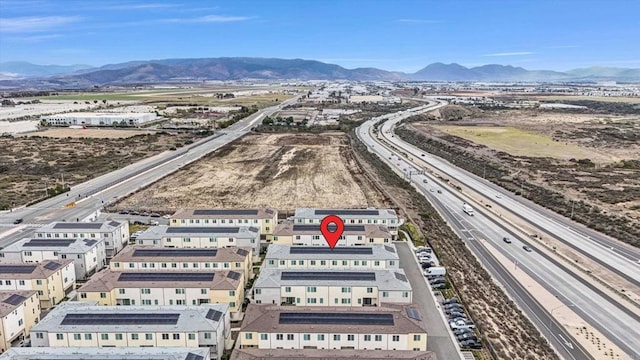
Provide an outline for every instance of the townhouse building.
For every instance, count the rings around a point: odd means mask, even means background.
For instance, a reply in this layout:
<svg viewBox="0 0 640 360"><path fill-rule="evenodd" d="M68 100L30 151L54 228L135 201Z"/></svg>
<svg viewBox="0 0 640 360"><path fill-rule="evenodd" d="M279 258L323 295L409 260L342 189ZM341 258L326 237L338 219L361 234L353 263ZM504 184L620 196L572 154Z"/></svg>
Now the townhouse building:
<svg viewBox="0 0 640 360"><path fill-rule="evenodd" d="M112 258L109 265L112 271L187 271L230 270L244 273L245 282L253 277L253 260L251 248L238 248L234 247L220 248L205 248L201 249L189 248L162 248L139 245L131 245Z"/></svg>
<svg viewBox="0 0 640 360"><path fill-rule="evenodd" d="M342 219L345 225L363 225L367 224L372 225L382 225L386 227L393 237L393 241L397 238L399 226L403 223L394 209L375 209L371 208L365 209L326 209L304 208L297 208L292 219L295 224L320 224L322 220L329 215L337 215Z"/></svg>
<svg viewBox="0 0 640 360"><path fill-rule="evenodd" d="M150 227L138 236L135 241L139 245L173 248L213 248L234 247L251 248L254 262L259 259L260 249L260 233L258 228L254 227L183 227L159 225Z"/></svg>
<svg viewBox="0 0 640 360"><path fill-rule="evenodd" d="M0 263L0 291L22 291L33 290L37 292L41 309L47 309L57 305L66 297L68 293L75 289L76 277L74 262L68 259L66 260L47 260L37 263Z"/></svg>
<svg viewBox="0 0 640 360"><path fill-rule="evenodd" d="M0 250L0 263L5 263L10 262L14 263L21 262L29 263L42 262L48 260L57 260L62 261L69 260L73 260L76 274L76 280L84 280L106 266L106 253L104 239L70 238L44 238L25 238L14 243Z"/></svg>
<svg viewBox="0 0 640 360"><path fill-rule="evenodd" d="M319 224L297 224L290 222L278 224L274 233L272 243L276 244L302 246L328 246L321 232ZM387 244L391 243L393 237L386 227L382 225L370 225L345 225L336 247L353 246L361 246L377 244Z"/></svg>
<svg viewBox="0 0 640 360"><path fill-rule="evenodd" d="M412 288L402 269L390 270L358 270L306 269L291 269L263 268L258 278L253 284L253 296L256 304L274 304L304 306L364 307L369 306L378 306L382 303L399 303L408 304L412 302Z"/></svg>
<svg viewBox="0 0 640 360"><path fill-rule="evenodd" d="M11 348L0 356L0 360L57 360L61 359L70 360L85 360L94 358L98 359L139 360L143 359L164 360L211 360L210 351L206 348L190 348L178 347L174 348L158 347L70 347L66 348L60 347L24 347L22 348Z"/></svg>
<svg viewBox="0 0 640 360"><path fill-rule="evenodd" d="M108 221L104 222L80 222L76 223L68 222L54 222L43 226L37 229L34 237L50 239L71 239L75 238L90 239L103 239L105 245L106 255L109 259L116 254L128 243L130 235L129 232L129 223L126 221Z"/></svg>
<svg viewBox="0 0 640 360"><path fill-rule="evenodd" d="M413 307L406 305L402 306L384 305L377 307L307 307L288 307L269 305L249 304L238 337L238 349L252 348L261 350L284 349L292 349L303 351L319 349L344 350L359 350L358 354L365 350L384 351L427 351L427 332L419 312Z"/></svg>
<svg viewBox="0 0 640 360"><path fill-rule="evenodd" d="M117 347L167 347L208 348L212 359L221 359L225 347L225 341L230 335L230 323L228 306L224 304L204 304L200 306L100 306L93 302L82 302L66 302L55 308L32 329L32 347Z"/></svg>
<svg viewBox="0 0 640 360"><path fill-rule="evenodd" d="M242 272L229 271L120 271L104 270L95 275L78 290L78 300L83 301L96 301L99 305L108 306L116 306L153 305L157 306L178 305L197 305L215 303L228 305L232 320L240 320L244 296L244 276Z"/></svg>
<svg viewBox="0 0 640 360"><path fill-rule="evenodd" d="M268 208L262 208L258 209L183 209L179 210L171 216L169 224L172 226L217 227L231 227L235 226L240 227L253 227L258 228L263 240L270 239L278 221L278 214L277 210Z"/></svg>
<svg viewBox="0 0 640 360"><path fill-rule="evenodd" d="M40 307L37 292L33 290L13 290L11 291L0 291L0 353L28 337L32 328L40 319Z"/></svg>
<svg viewBox="0 0 640 360"><path fill-rule="evenodd" d="M263 262L263 268L296 269L373 270L392 270L399 269L399 258L394 243L387 244L376 244L368 246L350 247L337 247L332 249L328 247L296 246L273 244L269 246Z"/></svg>

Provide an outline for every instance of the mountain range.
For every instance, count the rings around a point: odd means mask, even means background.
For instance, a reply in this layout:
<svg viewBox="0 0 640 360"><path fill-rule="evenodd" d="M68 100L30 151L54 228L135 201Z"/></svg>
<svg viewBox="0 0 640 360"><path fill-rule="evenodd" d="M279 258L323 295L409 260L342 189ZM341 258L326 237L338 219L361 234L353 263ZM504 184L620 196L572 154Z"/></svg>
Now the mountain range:
<svg viewBox="0 0 640 360"><path fill-rule="evenodd" d="M302 80L415 81L481 81L504 82L585 81L597 81L610 80L624 82L640 82L640 69L595 67L576 69L564 72L545 70L529 70L519 67L493 64L468 68L458 64L433 63L414 73L395 72L372 68L347 69L338 65L312 60L292 59L230 57L217 58L187 59L173 59L137 61L106 65L95 68L84 65L61 66L57 65L36 65L25 62L10 62L0 63L0 87L25 87L77 88L107 85L117 85L184 81L256 79L271 80L297 79Z"/></svg>

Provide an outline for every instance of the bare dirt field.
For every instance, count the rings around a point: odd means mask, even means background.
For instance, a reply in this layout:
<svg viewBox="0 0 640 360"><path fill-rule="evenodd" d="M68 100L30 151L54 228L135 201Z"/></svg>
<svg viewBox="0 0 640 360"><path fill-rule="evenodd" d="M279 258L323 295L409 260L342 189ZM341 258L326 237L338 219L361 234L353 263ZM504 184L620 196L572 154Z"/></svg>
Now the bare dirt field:
<svg viewBox="0 0 640 360"><path fill-rule="evenodd" d="M100 138L111 139L128 138L139 135L144 135L154 133L151 131L146 130L104 129L82 129L60 128L49 128L49 129L22 135L25 136L39 136L51 138Z"/></svg>
<svg viewBox="0 0 640 360"><path fill-rule="evenodd" d="M170 211L180 208L207 207L272 207L285 211L300 207L379 207L388 206L383 195L374 189L354 161L344 133L301 134L286 134L250 134L191 165L120 202L116 209L142 209L160 211Z"/></svg>

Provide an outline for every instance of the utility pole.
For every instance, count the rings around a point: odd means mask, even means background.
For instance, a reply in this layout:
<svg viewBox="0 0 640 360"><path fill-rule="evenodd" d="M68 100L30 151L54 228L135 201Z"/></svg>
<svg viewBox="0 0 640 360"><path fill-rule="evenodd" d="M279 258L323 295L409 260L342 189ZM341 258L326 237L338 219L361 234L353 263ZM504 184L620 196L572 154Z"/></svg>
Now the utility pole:
<svg viewBox="0 0 640 360"><path fill-rule="evenodd" d="M65 189L64 174L65 173L61 173L62 185L63 190Z"/></svg>
<svg viewBox="0 0 640 360"><path fill-rule="evenodd" d="M572 199L571 214L570 218L573 219L574 214L574 210L575 200Z"/></svg>

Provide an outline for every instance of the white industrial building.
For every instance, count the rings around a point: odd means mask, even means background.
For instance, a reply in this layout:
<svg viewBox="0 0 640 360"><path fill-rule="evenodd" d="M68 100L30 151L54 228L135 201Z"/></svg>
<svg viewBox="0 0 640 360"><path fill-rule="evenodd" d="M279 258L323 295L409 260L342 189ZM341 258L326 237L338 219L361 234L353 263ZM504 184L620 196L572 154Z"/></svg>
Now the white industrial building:
<svg viewBox="0 0 640 360"><path fill-rule="evenodd" d="M87 112L78 112L72 113L60 114L41 116L39 121L44 121L51 125L75 125L98 126L113 126L114 124L122 126L137 126L156 120L157 116L155 113L109 113Z"/></svg>
<svg viewBox="0 0 640 360"><path fill-rule="evenodd" d="M35 236L39 238L60 239L75 238L98 239L104 239L106 252L107 257L111 258L121 250L129 242L129 225L128 221L108 221L104 222L81 222L77 223L69 222L54 222L43 226L37 229Z"/></svg>
<svg viewBox="0 0 640 360"><path fill-rule="evenodd" d="M75 266L76 280L84 280L94 273L106 266L106 253L104 240L100 238L93 239L81 238L25 238L14 243L0 250L0 263L18 263L23 262L27 263L40 262L48 260L73 260Z"/></svg>
<svg viewBox="0 0 640 360"><path fill-rule="evenodd" d="M258 304L275 304L279 305L352 307L377 306L381 303L399 303L408 304L412 302L412 288L402 269L392 270L372 270L364 271L348 270L302 269L293 270L289 269L263 268L253 287L254 300Z"/></svg>
<svg viewBox="0 0 640 360"><path fill-rule="evenodd" d="M271 244L268 248L263 264L264 268L295 269L370 270L392 270L399 269L399 258L394 244L365 246L357 247L336 247L332 249L328 247L291 246L287 245Z"/></svg>
<svg viewBox="0 0 640 360"><path fill-rule="evenodd" d="M212 359L221 359L225 346L225 341L230 337L230 321L228 305L222 304L203 304L199 306L159 306L155 307L129 306L100 306L93 302L84 302L65 302L54 309L36 325L31 330L32 347L173 347L208 348Z"/></svg>

